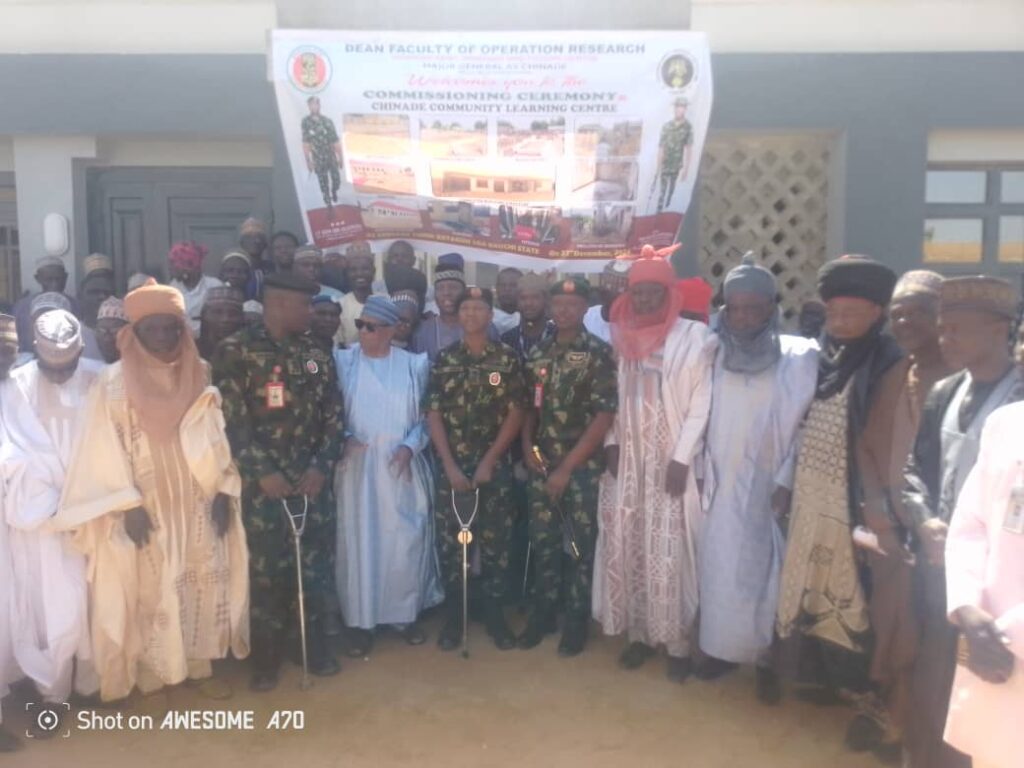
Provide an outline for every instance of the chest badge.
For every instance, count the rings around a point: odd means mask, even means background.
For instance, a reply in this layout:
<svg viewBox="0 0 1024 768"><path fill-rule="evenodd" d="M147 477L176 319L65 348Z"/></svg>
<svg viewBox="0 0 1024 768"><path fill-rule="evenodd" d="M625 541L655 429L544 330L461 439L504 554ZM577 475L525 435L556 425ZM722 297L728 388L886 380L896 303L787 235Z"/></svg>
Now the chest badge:
<svg viewBox="0 0 1024 768"><path fill-rule="evenodd" d="M319 366L315 360L310 359L305 362L305 367L308 373L313 374L317 374L319 371Z"/></svg>
<svg viewBox="0 0 1024 768"><path fill-rule="evenodd" d="M499 372L496 371L489 374L489 384L496 387L496 386L500 385L502 380L501 375Z"/></svg>

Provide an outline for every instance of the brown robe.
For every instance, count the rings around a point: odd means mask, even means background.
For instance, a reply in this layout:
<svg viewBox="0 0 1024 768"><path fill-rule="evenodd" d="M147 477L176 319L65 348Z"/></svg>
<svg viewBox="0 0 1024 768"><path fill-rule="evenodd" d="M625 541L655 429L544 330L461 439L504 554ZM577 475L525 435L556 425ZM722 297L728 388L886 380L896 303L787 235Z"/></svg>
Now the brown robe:
<svg viewBox="0 0 1024 768"><path fill-rule="evenodd" d="M950 373L941 362L924 368L907 357L888 370L879 384L878 394L857 447L865 500L863 510L865 525L877 535L884 555L865 550L871 576L869 611L874 639L870 675L884 696L890 722L889 741L899 741L910 716L910 692L913 666L920 638L920 628L912 606L912 581L914 557L907 545L907 533L913 529L913 523L902 502L903 469L914 443L925 398L932 385Z"/></svg>

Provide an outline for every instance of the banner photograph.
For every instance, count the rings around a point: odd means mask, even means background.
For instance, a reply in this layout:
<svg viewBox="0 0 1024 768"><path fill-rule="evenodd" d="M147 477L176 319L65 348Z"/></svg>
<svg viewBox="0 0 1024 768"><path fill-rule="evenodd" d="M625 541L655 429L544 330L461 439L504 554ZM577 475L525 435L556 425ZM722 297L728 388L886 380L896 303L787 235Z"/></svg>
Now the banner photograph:
<svg viewBox="0 0 1024 768"><path fill-rule="evenodd" d="M297 193L309 240L326 249L357 240L407 240L429 252L458 249L467 257L535 269L548 267L581 272L599 270L610 256L648 244L661 247L674 241L692 196L713 102L710 58L705 35L691 32L396 32L279 30L273 33L271 73Z"/></svg>

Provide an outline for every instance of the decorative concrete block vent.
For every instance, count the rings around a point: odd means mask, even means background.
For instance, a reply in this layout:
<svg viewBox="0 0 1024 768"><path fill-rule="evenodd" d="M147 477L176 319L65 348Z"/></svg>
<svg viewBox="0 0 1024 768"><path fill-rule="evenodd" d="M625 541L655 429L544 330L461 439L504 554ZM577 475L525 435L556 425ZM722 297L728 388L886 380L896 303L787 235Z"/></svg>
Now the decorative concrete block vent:
<svg viewBox="0 0 1024 768"><path fill-rule="evenodd" d="M700 273L718 290L727 272L739 263L742 254L751 249L776 276L786 320L794 318L802 302L815 296L816 273L826 258L830 139L824 136L806 135L788 136L737 136L709 139L704 150L700 174Z"/></svg>

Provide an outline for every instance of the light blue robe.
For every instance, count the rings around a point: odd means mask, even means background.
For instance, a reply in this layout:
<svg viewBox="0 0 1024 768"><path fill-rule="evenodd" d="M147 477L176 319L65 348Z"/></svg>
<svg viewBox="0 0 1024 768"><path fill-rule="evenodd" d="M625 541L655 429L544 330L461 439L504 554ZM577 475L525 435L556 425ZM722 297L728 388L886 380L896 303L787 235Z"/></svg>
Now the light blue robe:
<svg viewBox="0 0 1024 768"><path fill-rule="evenodd" d="M364 357L359 345L334 352L344 404L346 432L366 446L351 452L335 473L335 489L338 507L337 524L336 585L346 625L366 629L385 624L407 624L415 620L423 609L439 604L443 597L434 540L432 507L433 491L432 472L425 452L429 439L420 405L428 381L429 360L393 347L386 358ZM413 450L412 478L395 476L388 462L402 444Z"/></svg>

